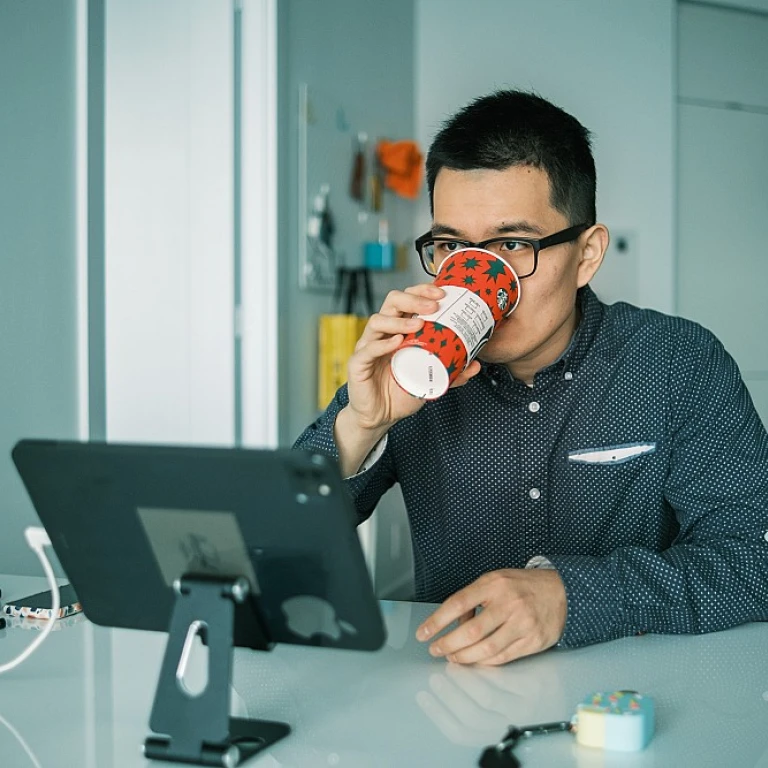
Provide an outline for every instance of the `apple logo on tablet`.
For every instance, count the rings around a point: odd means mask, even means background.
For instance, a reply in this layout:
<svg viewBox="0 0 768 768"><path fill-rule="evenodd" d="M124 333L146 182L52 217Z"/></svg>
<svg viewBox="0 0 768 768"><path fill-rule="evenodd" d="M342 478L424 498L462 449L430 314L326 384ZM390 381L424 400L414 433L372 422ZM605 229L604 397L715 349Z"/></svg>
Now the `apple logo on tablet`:
<svg viewBox="0 0 768 768"><path fill-rule="evenodd" d="M315 635L324 635L337 642L345 632L356 636L357 630L353 625L341 619L337 618L335 610L329 602L319 597L307 595L300 595L285 600L281 606L287 620L288 628L295 634L308 640Z"/></svg>

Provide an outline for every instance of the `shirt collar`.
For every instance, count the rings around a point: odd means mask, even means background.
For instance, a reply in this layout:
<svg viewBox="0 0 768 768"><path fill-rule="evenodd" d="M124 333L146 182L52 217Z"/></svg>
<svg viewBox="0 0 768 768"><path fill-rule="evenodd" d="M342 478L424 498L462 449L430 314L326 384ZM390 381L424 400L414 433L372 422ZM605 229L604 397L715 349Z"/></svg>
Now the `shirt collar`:
<svg viewBox="0 0 768 768"><path fill-rule="evenodd" d="M594 342L602 323L604 311L604 306L589 286L588 284L577 291L577 302L581 316L580 322L568 348L559 359L565 361L570 371L579 367L586 357Z"/></svg>
<svg viewBox="0 0 768 768"><path fill-rule="evenodd" d="M535 375L550 371L558 371L562 369L570 371L576 370L586 357L593 343L602 322L604 307L590 287L586 285L577 291L576 302L579 308L580 318L579 323L566 350L551 364ZM481 361L482 370L483 374L497 379L501 371L509 373L505 365L488 363Z"/></svg>

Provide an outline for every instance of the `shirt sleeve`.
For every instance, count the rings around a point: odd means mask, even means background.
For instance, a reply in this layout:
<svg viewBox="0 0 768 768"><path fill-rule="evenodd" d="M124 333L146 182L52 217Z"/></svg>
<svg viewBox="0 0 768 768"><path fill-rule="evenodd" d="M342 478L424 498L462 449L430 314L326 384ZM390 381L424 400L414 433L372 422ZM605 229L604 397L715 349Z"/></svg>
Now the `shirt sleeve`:
<svg viewBox="0 0 768 768"><path fill-rule="evenodd" d="M702 633L725 629L749 621L768 619L768 438L734 361L712 335L702 329L698 343L689 351L677 350L670 379L670 412L667 437L672 447L669 471L664 490L665 502L674 510L680 529L671 547L659 553L640 547L624 547L602 557L544 554L558 571L566 588L568 608L566 625L559 646L573 647L643 632L674 633Z"/></svg>
<svg viewBox="0 0 768 768"><path fill-rule="evenodd" d="M345 479L345 484L355 506L358 516L358 522L362 522L370 516L383 495L396 481L392 458L388 446L388 435L385 435L374 447L363 462L357 473ZM322 453L338 461L339 454L334 435L334 425L339 412L348 404L347 388L345 384L338 391L324 413L300 435L292 448Z"/></svg>

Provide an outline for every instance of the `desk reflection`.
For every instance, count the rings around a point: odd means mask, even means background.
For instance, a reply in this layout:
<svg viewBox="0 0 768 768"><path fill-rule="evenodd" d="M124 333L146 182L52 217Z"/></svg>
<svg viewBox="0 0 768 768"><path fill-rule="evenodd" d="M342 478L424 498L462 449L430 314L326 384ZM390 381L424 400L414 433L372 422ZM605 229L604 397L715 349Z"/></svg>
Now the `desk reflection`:
<svg viewBox="0 0 768 768"><path fill-rule="evenodd" d="M278 645L270 654L236 649L231 696L232 715L285 721L293 728L290 736L247 764L275 768L431 766L474 766L483 747L496 741L509 726L570 718L577 702L589 691L633 688L654 697L657 708L656 737L642 753L618 754L580 747L567 732L523 741L515 752L525 767L571 765L580 768L661 768L672 765L768 767L768 625L754 624L711 635L671 637L647 635L574 650L552 650L499 668L466 667L431 658L425 645L414 641L415 631L434 606L406 603L382 603L389 635L384 649L373 653ZM28 756L11 731L0 722L0 746L5 767L39 765L43 768L77 765L92 768L153 765L140 756L166 640L165 634L103 629L84 621L55 632L29 662L0 680L0 715L28 744L35 758ZM8 659L26 645L32 633L9 627L0 634L0 653ZM191 659L190 674L202 674L202 656Z"/></svg>
<svg viewBox="0 0 768 768"><path fill-rule="evenodd" d="M465 667L430 658L426 646L413 641L416 629L433 607L407 603L383 603L388 632L387 645L377 654L360 654L282 646L271 658L251 655L236 666L235 686L253 717L284 719L295 727L290 740L273 751L279 765L392 765L417 765L416 755L432 754L443 765L474 765L483 746L495 742L512 722L518 725L571 718L577 702L593 690L635 689L654 697L657 705L656 738L641 754L614 754L578 746L571 734L559 734L523 742L517 752L527 765L576 765L582 768L600 768L668 765L670 749L686 763L695 758L698 765L733 764L733 755L741 755L740 765L751 766L766 758L768 709L768 626L756 624L706 636L641 636L575 650L555 649L499 668ZM302 761L296 764L283 755L290 747L302 749Z"/></svg>

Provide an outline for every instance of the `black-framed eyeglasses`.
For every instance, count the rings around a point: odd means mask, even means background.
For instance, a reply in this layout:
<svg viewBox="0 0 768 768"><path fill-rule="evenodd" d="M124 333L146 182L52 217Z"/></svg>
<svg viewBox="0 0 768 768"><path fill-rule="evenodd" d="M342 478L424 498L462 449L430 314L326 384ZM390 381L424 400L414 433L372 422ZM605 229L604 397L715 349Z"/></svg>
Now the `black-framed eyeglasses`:
<svg viewBox="0 0 768 768"><path fill-rule="evenodd" d="M516 271L520 279L532 276L537 269L539 252L545 248L575 240L581 234L592 225L586 224L578 224L539 239L519 237L502 236L478 242L474 242L445 237L434 237L430 231L415 240L415 248L419 255L423 269L431 276L436 276L442 261L454 252L466 248L481 248L495 253L508 262Z"/></svg>

